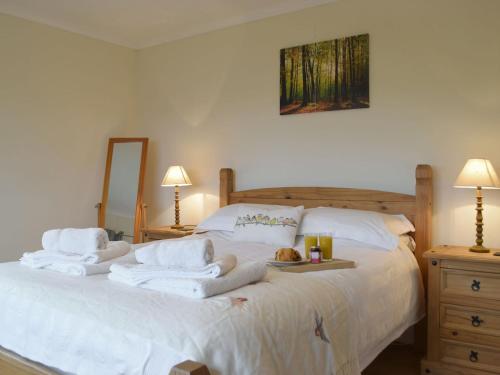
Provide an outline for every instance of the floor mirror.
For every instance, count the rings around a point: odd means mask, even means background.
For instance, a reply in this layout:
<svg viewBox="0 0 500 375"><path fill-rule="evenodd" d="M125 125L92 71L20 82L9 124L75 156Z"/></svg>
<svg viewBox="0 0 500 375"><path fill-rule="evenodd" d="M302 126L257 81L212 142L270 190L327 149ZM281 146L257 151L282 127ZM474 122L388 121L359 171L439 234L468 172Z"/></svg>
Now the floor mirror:
<svg viewBox="0 0 500 375"><path fill-rule="evenodd" d="M143 206L143 193L148 143L148 138L109 138L105 172L103 187L102 200L98 205L98 226L105 229L108 233L110 240L122 240L132 243L140 242L142 225L144 217Z"/></svg>

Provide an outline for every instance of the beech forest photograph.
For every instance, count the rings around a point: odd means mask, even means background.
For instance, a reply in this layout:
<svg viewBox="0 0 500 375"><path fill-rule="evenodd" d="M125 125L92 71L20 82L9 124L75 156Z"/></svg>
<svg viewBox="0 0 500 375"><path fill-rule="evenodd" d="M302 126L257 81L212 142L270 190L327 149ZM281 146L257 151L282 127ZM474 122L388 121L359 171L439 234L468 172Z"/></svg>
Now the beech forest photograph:
<svg viewBox="0 0 500 375"><path fill-rule="evenodd" d="M280 50L280 115L349 109L369 108L369 34L359 35L283 49Z"/></svg>

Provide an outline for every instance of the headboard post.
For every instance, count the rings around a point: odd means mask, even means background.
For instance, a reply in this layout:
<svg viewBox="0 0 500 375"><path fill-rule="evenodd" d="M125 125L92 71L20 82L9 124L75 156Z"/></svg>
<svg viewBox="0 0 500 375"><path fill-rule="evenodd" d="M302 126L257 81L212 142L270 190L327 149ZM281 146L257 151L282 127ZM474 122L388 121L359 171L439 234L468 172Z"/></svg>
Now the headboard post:
<svg viewBox="0 0 500 375"><path fill-rule="evenodd" d="M222 168L220 171L220 207L223 207L229 204L230 199L230 195L234 190L234 176L232 168Z"/></svg>
<svg viewBox="0 0 500 375"><path fill-rule="evenodd" d="M415 255L420 267L423 277L424 283L426 283L427 275L427 263L423 257L423 253L432 247L432 215L433 193L433 175L431 165L418 165L416 169L416 216L415 220L416 236L416 248Z"/></svg>

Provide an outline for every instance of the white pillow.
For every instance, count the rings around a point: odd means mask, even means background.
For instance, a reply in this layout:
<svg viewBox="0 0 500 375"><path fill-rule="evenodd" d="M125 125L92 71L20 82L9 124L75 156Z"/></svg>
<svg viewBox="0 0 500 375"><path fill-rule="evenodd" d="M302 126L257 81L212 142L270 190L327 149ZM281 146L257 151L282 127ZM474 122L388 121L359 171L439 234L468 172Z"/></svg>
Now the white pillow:
<svg viewBox="0 0 500 375"><path fill-rule="evenodd" d="M415 228L413 224L409 221L405 215L401 214L396 215L392 215L380 213L377 214L382 215L385 224L390 231L394 234L399 236L402 235L407 234L411 232L415 232Z"/></svg>
<svg viewBox="0 0 500 375"><path fill-rule="evenodd" d="M293 247L298 228L300 224L304 206L273 209L265 209L261 207L257 207L241 206L238 213L238 217L234 229L233 241L243 241L260 242L283 247Z"/></svg>
<svg viewBox="0 0 500 375"><path fill-rule="evenodd" d="M207 230L234 231L234 229L238 215L239 210L241 206L263 208L261 209L267 210L279 208L288 208L289 206L274 205L256 204L231 204L218 209L216 212L205 219L197 226L198 229Z"/></svg>
<svg viewBox="0 0 500 375"><path fill-rule="evenodd" d="M399 236L415 230L411 222L403 215L391 215L370 211L336 208L320 207L305 210L300 228L298 234L329 232L335 237L355 240L382 248L388 250L394 250L399 245Z"/></svg>

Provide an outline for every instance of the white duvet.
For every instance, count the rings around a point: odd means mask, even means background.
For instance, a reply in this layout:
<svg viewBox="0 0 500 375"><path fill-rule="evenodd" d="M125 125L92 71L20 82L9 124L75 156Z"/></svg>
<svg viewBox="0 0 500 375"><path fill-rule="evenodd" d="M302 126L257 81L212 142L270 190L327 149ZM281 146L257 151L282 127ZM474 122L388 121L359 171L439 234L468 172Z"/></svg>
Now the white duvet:
<svg viewBox="0 0 500 375"><path fill-rule="evenodd" d="M244 375L300 374L357 375L391 342L423 316L423 293L417 264L411 252L404 245L392 252L377 250L352 241L336 240L334 252L336 257L355 260L358 268L298 274L270 271L265 281L204 300L194 300L128 286L110 281L103 275L80 278L49 271L27 269L16 263L0 264L0 346L62 372L95 375L131 374L166 375L173 365L187 359L206 363L213 374ZM204 234L214 241L216 255L234 253L240 262L273 257L275 249L269 245L229 241L222 233Z"/></svg>

